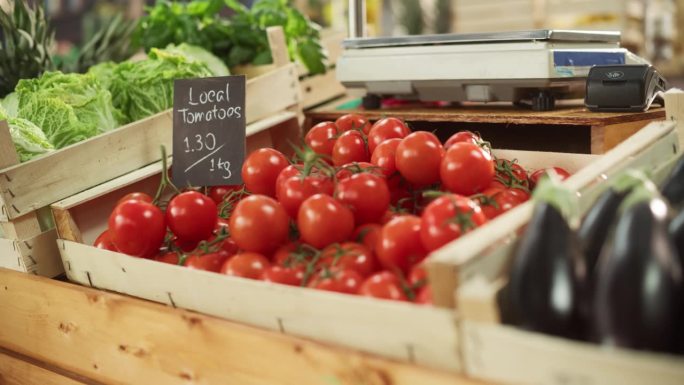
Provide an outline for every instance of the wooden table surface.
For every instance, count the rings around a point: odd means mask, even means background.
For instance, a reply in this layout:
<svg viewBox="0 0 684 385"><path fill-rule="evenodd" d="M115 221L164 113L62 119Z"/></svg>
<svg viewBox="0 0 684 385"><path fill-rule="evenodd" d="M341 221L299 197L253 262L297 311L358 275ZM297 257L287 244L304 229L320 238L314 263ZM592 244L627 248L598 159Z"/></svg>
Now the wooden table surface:
<svg viewBox="0 0 684 385"><path fill-rule="evenodd" d="M430 384L473 385L482 383L455 374L388 360L348 349L331 346L239 324L171 307L23 273L0 269L0 384L74 385L79 384L260 384L400 385L426 385Z"/></svg>

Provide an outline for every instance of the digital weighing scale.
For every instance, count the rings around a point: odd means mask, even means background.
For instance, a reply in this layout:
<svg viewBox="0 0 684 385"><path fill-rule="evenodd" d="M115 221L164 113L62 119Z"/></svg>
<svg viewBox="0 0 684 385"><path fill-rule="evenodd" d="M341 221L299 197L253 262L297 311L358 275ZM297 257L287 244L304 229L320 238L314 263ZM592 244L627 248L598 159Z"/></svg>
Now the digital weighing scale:
<svg viewBox="0 0 684 385"><path fill-rule="evenodd" d="M344 52L337 62L337 78L346 88L366 90L365 108L378 108L383 97L425 101L480 102L506 101L530 106L535 110L551 110L556 99L576 99L584 97L587 76L591 67L598 65L647 64L645 60L620 47L620 32L548 30L534 30L515 32L408 36L404 37L352 38L343 41Z"/></svg>

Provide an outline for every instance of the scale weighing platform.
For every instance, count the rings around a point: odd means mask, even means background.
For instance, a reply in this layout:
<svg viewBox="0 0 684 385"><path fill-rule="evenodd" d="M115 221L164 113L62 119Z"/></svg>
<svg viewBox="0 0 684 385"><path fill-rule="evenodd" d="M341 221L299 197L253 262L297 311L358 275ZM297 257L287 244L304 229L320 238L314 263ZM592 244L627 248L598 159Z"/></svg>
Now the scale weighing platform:
<svg viewBox="0 0 684 385"><path fill-rule="evenodd" d="M507 101L519 105L527 105L539 111L554 109L556 99L576 99L584 97L587 76L591 67L597 65L648 64L645 60L620 47L620 32L548 30L534 30L515 32L464 34L452 34L348 39L343 42L344 51L337 63L337 78L347 89L365 89L364 108L378 108L383 97L422 101L483 102Z"/></svg>

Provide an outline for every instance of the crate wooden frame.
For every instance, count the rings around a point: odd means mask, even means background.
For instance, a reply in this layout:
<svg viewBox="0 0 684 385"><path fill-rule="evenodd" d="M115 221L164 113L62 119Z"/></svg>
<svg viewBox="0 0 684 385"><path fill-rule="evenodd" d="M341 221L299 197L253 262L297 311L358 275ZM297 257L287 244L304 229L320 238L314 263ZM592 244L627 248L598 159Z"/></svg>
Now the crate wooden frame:
<svg viewBox="0 0 684 385"><path fill-rule="evenodd" d="M5 121L0 121L0 224L2 231L0 242L0 266L21 271L48 276L56 276L63 272L55 242L56 236L54 229L41 229L37 214L38 210L62 199L152 163L160 159L160 144L172 149L172 110L170 109L152 116L20 164ZM300 113L301 91L298 83L297 66L289 61L284 35L280 27L267 29L275 64L266 72L246 81L246 120L248 124L271 117L278 119L279 114L289 111ZM268 126L262 124L254 126L264 128Z"/></svg>

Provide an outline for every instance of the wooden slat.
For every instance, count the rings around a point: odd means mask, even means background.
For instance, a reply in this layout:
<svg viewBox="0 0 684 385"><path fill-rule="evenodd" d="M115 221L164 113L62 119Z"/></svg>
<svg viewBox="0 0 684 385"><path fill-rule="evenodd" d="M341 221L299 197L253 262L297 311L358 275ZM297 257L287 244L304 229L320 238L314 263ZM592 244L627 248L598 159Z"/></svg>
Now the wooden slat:
<svg viewBox="0 0 684 385"><path fill-rule="evenodd" d="M0 169L19 163L19 157L13 144L13 141L9 130L9 126L6 120L0 120Z"/></svg>
<svg viewBox="0 0 684 385"><path fill-rule="evenodd" d="M5 385L79 385L84 383L65 376L16 357L8 352L0 350L0 384Z"/></svg>
<svg viewBox="0 0 684 385"><path fill-rule="evenodd" d="M297 385L324 384L359 385L476 384L457 375L395 362L280 334L261 330L186 311L42 278L0 269L0 309L4 310L0 322L0 346L103 383L130 384L238 384L242 385L287 384ZM202 296L212 296L216 293L198 293Z"/></svg>
<svg viewBox="0 0 684 385"><path fill-rule="evenodd" d="M601 154L610 150L647 125L649 121L638 121L614 124L603 126L595 126L591 127L591 152L594 154Z"/></svg>
<svg viewBox="0 0 684 385"><path fill-rule="evenodd" d="M336 78L336 72L334 69L330 69L324 74L306 78L301 81L301 85L303 94L303 99L302 106L306 109L320 104L342 95L345 93L346 89Z"/></svg>

